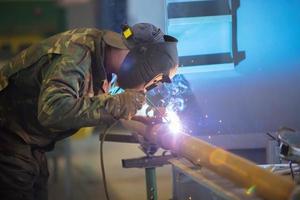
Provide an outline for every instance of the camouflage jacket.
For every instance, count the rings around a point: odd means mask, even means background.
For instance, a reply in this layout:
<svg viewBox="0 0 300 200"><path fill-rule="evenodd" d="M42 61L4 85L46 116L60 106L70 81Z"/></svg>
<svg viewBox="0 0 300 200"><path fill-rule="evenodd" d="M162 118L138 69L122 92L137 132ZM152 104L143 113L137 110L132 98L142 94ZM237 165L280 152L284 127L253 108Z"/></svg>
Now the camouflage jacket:
<svg viewBox="0 0 300 200"><path fill-rule="evenodd" d="M26 143L43 147L72 134L82 127L99 125L107 120L112 120L111 116L107 114L103 108L105 100L110 96L105 93L104 83L107 82L107 75L104 65L104 51L107 44L120 48L126 48L123 43L120 36L116 33L108 31L102 31L95 29L74 29L51 37L39 43L28 48L15 57L0 69L0 111L4 122L2 126L19 135Z"/></svg>

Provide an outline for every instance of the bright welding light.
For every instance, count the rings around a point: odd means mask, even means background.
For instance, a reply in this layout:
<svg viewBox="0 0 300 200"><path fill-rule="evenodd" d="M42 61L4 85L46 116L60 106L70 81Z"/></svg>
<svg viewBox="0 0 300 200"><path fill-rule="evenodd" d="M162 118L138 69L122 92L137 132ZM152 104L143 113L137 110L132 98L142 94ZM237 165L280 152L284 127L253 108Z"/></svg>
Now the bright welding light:
<svg viewBox="0 0 300 200"><path fill-rule="evenodd" d="M153 109L148 110L149 106L148 104L144 104L140 110L138 110L136 115L141 116L145 116L152 117L154 116L154 112Z"/></svg>
<svg viewBox="0 0 300 200"><path fill-rule="evenodd" d="M180 120L178 116L175 112L171 110L167 110L166 113L166 117L170 131L175 134L179 133L182 129L182 125Z"/></svg>

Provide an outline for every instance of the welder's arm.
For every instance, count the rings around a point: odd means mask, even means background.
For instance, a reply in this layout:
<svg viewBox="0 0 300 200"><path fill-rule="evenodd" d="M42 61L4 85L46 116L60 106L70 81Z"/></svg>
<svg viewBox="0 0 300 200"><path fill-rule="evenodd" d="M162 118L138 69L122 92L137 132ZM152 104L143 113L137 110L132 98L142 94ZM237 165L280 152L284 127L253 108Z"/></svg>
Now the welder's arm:
<svg viewBox="0 0 300 200"><path fill-rule="evenodd" d="M38 113L38 119L43 126L60 131L79 128L89 126L95 126L103 123L109 123L118 118L126 117L125 115L134 111L126 109L124 112L124 107L128 108L128 106L121 104L129 104L123 99L128 99L128 94L121 96L111 96L107 94L102 94L98 96L90 97L81 95L83 89L86 83L84 81L86 76L91 75L90 68L90 61L89 57L84 58L80 63L75 63L70 57L62 56L53 61L43 80L39 98Z"/></svg>

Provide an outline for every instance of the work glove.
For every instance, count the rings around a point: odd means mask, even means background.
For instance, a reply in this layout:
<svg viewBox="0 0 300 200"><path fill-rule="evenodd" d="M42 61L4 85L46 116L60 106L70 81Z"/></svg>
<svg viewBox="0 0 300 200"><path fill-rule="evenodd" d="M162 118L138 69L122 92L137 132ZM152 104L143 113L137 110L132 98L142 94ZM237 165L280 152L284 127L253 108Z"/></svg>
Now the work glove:
<svg viewBox="0 0 300 200"><path fill-rule="evenodd" d="M142 108L142 107L145 102L145 93L141 91L133 90L125 90L125 92L115 95L114 95L107 99L105 106L106 111L110 114L116 119L130 119L135 115L138 110Z"/></svg>

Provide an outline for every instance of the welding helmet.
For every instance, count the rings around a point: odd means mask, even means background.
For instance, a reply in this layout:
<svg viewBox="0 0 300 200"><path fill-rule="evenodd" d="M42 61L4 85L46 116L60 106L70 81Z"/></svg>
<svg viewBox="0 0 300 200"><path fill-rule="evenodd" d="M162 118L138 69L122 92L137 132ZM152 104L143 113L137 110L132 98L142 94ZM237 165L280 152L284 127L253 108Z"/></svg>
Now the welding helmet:
<svg viewBox="0 0 300 200"><path fill-rule="evenodd" d="M177 43L177 39L173 37L168 35L164 35L162 31L153 25L145 23L140 23L142 24L137 24L132 27L126 26L123 27L123 38L124 42L130 50L128 54L125 58L122 64L118 73L118 85L124 89L134 88L142 84L146 85L155 77L159 74L162 74L162 78L160 82L171 82L171 72L174 67L178 65ZM159 83L155 82L144 89L150 90L155 87Z"/></svg>

